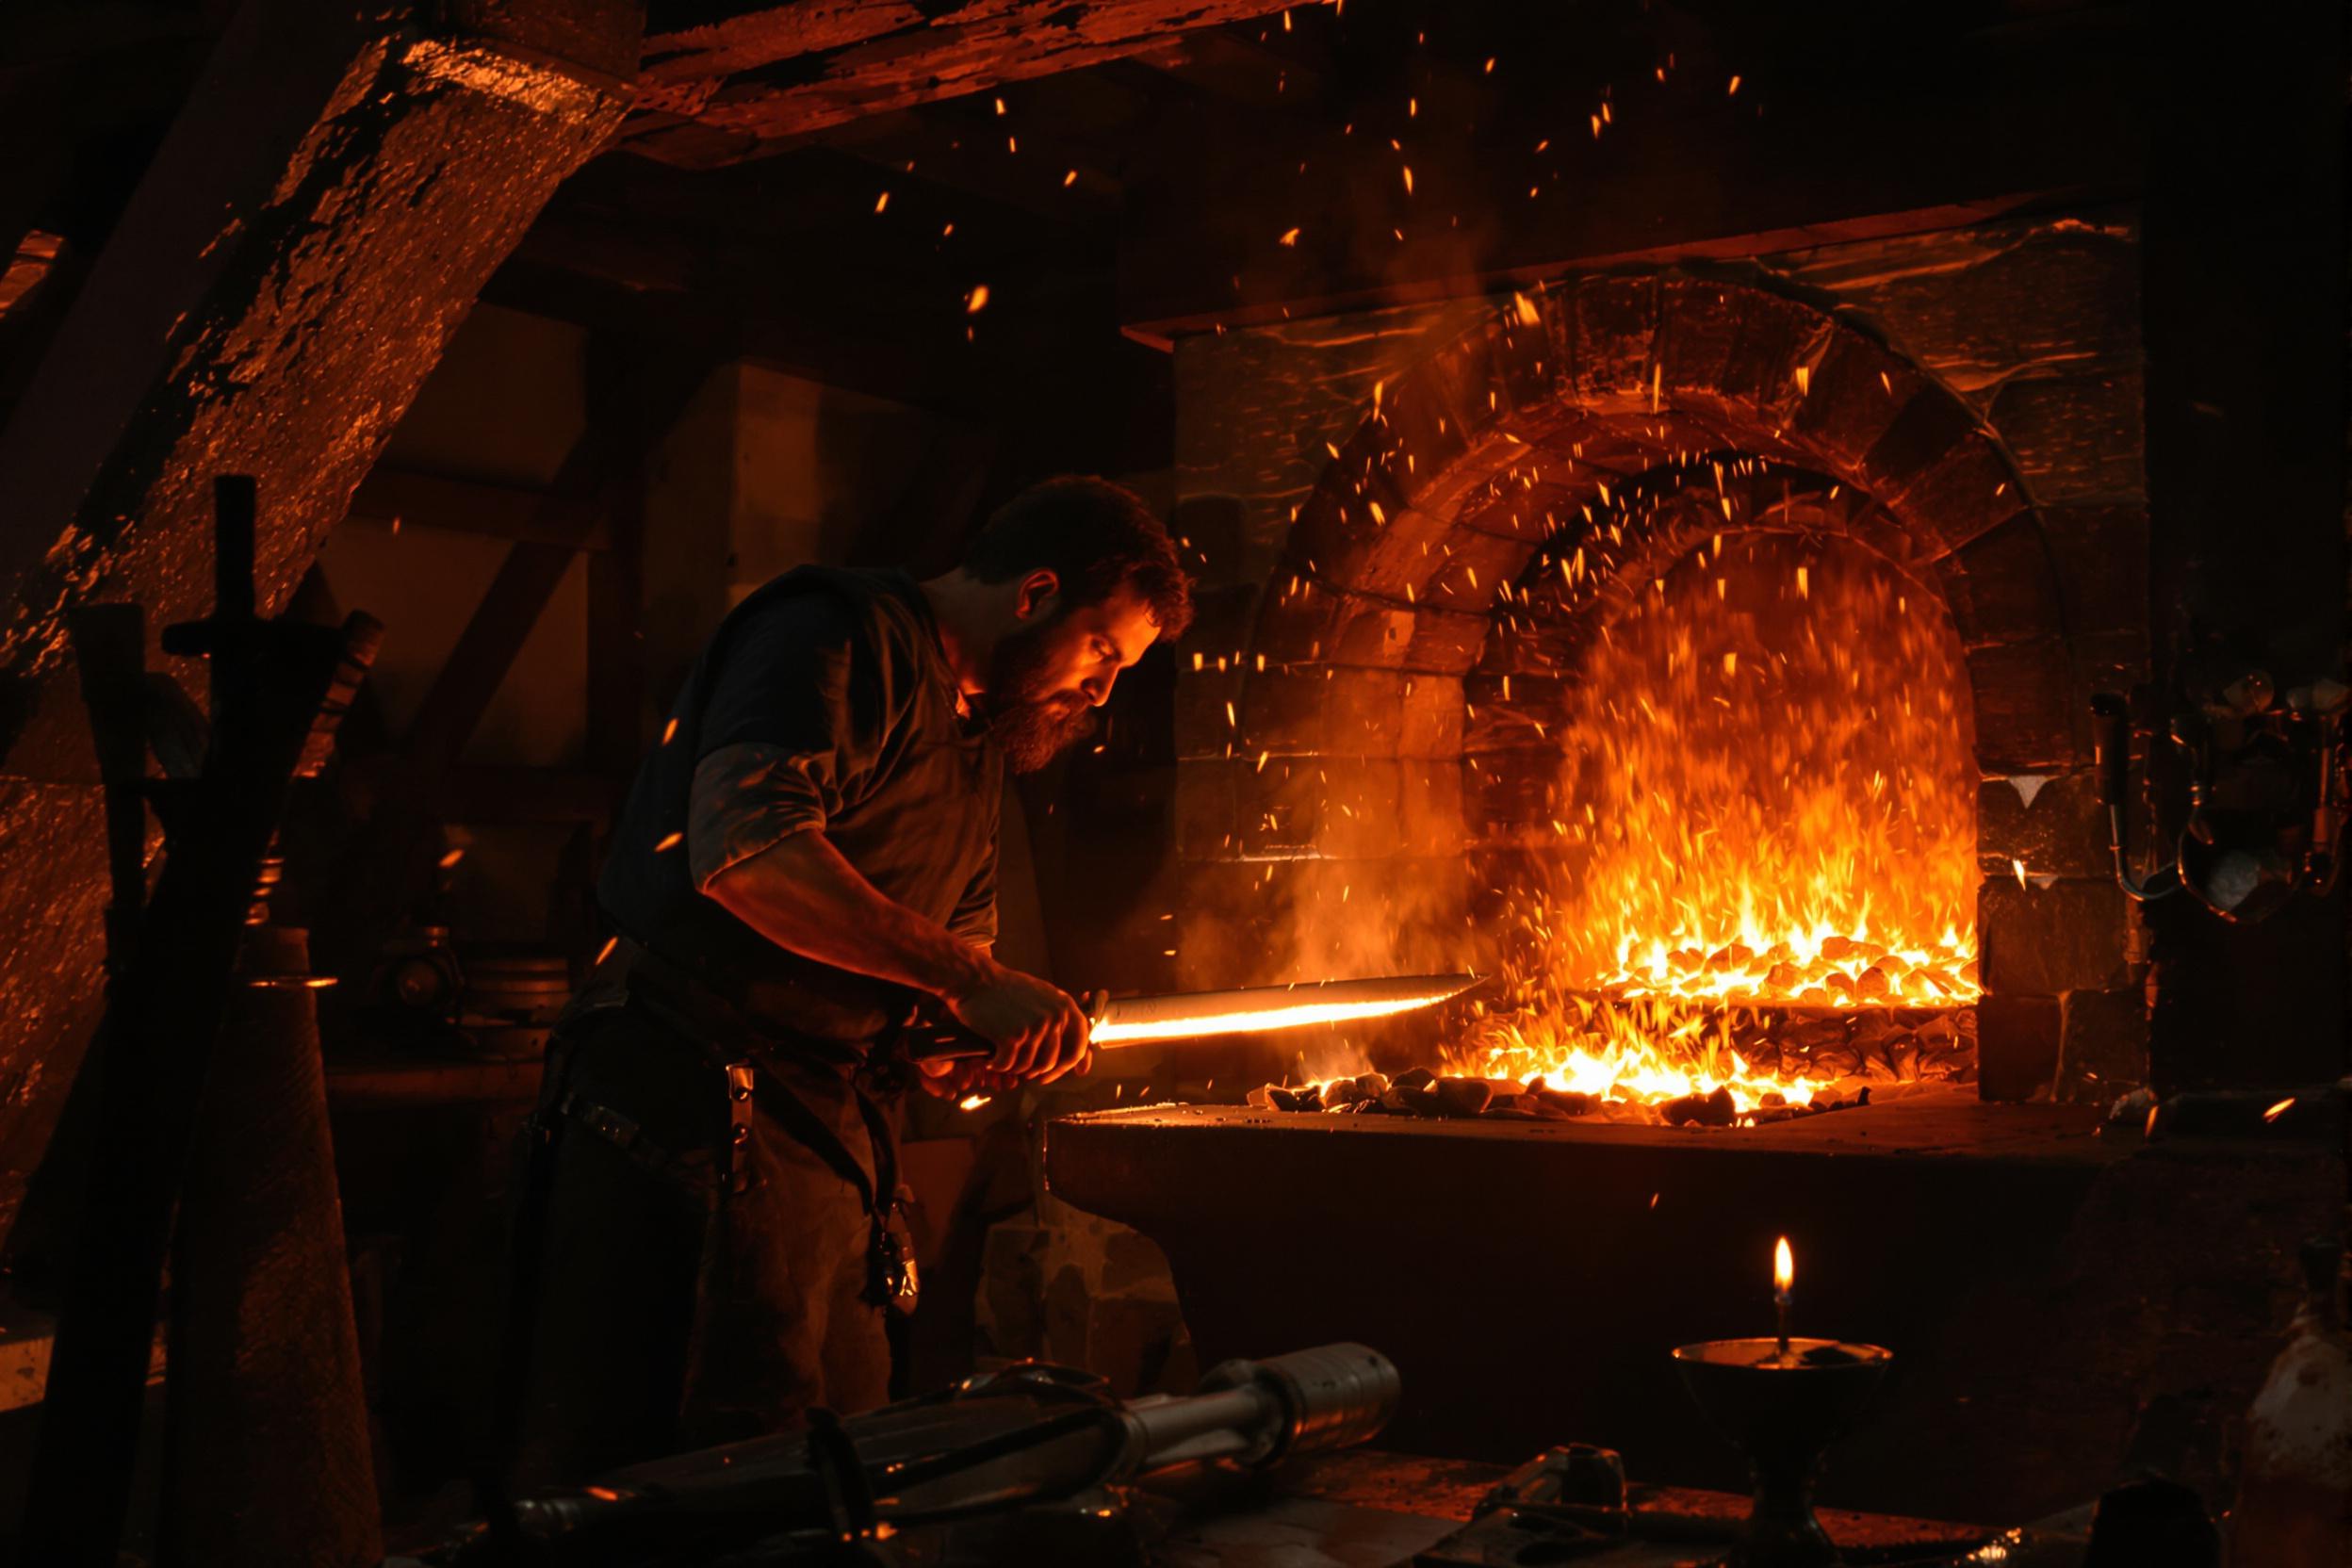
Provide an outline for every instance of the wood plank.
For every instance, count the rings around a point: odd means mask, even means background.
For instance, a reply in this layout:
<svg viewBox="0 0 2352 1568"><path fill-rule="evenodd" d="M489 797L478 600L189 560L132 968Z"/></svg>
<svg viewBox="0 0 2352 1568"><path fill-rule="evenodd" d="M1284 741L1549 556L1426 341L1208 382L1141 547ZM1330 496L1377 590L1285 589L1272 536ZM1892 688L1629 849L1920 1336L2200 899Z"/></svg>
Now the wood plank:
<svg viewBox="0 0 2352 1568"><path fill-rule="evenodd" d="M434 813L444 820L477 825L562 823L584 823L600 826L612 820L625 795L628 777L596 770L473 765L450 768L433 791Z"/></svg>
<svg viewBox="0 0 2352 1568"><path fill-rule="evenodd" d="M2128 194L2144 176L2146 128L2155 111L2144 67L2145 42L2126 15L2097 8L2032 36L1905 24L1871 38L1861 63L1794 23L1780 36L1747 40L1740 61L1750 84L1738 94L1679 75L1634 89L1618 80L1614 122L1592 134L1613 76L1610 52L1578 41L1576 13L1532 10L1515 49L1558 70L1482 73L1482 59L1439 57L1391 90L1418 91L1419 117L1393 124L1360 94L1343 99L1356 119L1234 102L1171 106L1168 128L1131 165L1119 251L1121 317L1142 337L1468 294L1537 281L1568 264L1726 255L1821 243L1884 215L1945 222L2057 194L2096 202ZM1373 65L1352 42L1342 82L1354 86Z"/></svg>
<svg viewBox="0 0 2352 1568"><path fill-rule="evenodd" d="M856 4L851 0L798 0L708 24L647 36L641 116L621 130L620 140L641 139L647 155L710 162L707 134L694 156L682 158L662 133L689 119L703 132L756 140L797 135L865 117L1126 57L1189 31L1282 10L1278 0L972 0L957 5Z"/></svg>
<svg viewBox="0 0 2352 1568"><path fill-rule="evenodd" d="M560 503L551 506L548 492L379 465L362 482L352 497L349 514L382 524L425 526L514 541L562 544L570 548L600 552L612 548L614 534L609 518L590 507L576 515L572 507Z"/></svg>
<svg viewBox="0 0 2352 1568"><path fill-rule="evenodd" d="M537 519L551 533L567 523L577 531L567 543L557 537L520 541L512 547L430 689L411 727L404 747L410 765L428 776L454 763L569 566L591 518L608 513L617 487L631 482L645 452L665 434L709 373L711 361L706 352L661 355L642 367L633 353L628 365L592 363L591 416L580 438L561 466Z"/></svg>

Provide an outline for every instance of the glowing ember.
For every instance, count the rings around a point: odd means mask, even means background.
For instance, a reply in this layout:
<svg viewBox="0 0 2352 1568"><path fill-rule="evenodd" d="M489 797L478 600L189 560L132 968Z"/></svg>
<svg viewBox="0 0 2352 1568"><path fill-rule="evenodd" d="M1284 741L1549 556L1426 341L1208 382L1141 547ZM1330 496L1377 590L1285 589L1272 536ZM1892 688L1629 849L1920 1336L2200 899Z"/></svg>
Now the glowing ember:
<svg viewBox="0 0 2352 1568"><path fill-rule="evenodd" d="M1645 1102L1726 1087L1742 1112L1772 1094L1801 1105L1826 1081L1782 1075L1780 1053L1756 1055L1755 1022L1801 1009L1818 1013L1962 1006L1976 1000L1974 769L1967 687L1957 639L1937 597L1857 546L1754 534L1713 538L1642 587L1583 646L1548 733L1566 754L1551 804L1552 873L1512 907L1524 957L1512 970L1512 1005L1477 1021L1452 1055L1451 1070ZM1581 572L1539 560L1528 578L1573 607ZM1690 490L1670 504L1730 514L1729 497Z"/></svg>

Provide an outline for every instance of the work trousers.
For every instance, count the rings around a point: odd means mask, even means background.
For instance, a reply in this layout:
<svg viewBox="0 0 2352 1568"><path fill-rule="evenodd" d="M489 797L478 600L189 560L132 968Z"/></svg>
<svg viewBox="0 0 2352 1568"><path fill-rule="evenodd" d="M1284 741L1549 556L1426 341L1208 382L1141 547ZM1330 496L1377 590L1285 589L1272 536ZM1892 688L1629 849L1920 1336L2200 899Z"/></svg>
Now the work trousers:
<svg viewBox="0 0 2352 1568"><path fill-rule="evenodd" d="M784 1429L818 1403L846 1415L887 1402L890 1364L883 1308L867 1301L872 1230L863 1194L760 1107L755 1109L745 1189L723 1196L729 1133L725 1075L706 1050L634 1005L596 1011L568 1025L552 1066L569 1109L556 1141L524 1419L523 1484L576 1481L622 1464ZM760 1067L829 1129L873 1180L873 1144L846 1070L779 1062ZM614 1116L635 1127L627 1146L609 1134Z"/></svg>

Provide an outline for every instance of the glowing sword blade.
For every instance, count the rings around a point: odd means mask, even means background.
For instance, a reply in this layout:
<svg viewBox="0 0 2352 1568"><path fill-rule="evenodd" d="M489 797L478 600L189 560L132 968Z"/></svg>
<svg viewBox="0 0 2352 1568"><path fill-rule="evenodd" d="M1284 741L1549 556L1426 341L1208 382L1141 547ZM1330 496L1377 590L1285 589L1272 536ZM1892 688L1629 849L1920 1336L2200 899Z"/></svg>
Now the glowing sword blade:
<svg viewBox="0 0 2352 1568"><path fill-rule="evenodd" d="M1092 1007L1091 1044L1100 1048L1246 1033L1260 1033L1388 1016L1443 1003L1473 987L1481 977L1468 972L1318 982L1098 1001Z"/></svg>

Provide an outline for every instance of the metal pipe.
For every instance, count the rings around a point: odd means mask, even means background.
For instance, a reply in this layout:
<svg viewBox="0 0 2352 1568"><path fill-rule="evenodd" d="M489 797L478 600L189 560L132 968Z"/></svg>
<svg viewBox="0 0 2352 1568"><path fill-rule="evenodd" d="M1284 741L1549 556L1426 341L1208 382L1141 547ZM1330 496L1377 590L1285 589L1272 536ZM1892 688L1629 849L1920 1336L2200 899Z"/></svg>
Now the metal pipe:
<svg viewBox="0 0 2352 1568"><path fill-rule="evenodd" d="M2109 821L2114 876L2120 889L2135 902L2149 903L2180 890L2178 868L2167 862L2144 878L2135 877L2131 869L2128 806L2130 758L2129 709L2124 697L2114 694L2097 694L2090 699L2098 793Z"/></svg>
<svg viewBox="0 0 2352 1568"><path fill-rule="evenodd" d="M1369 1441L1392 1418L1401 1392L1398 1373L1389 1359L1366 1346L1340 1343L1260 1361L1223 1362L1203 1377L1200 1393L1189 1396L1157 1396L1132 1401L1120 1413L1131 1436L1117 1480L1209 1459L1231 1459L1254 1467L1293 1454L1320 1451Z"/></svg>

